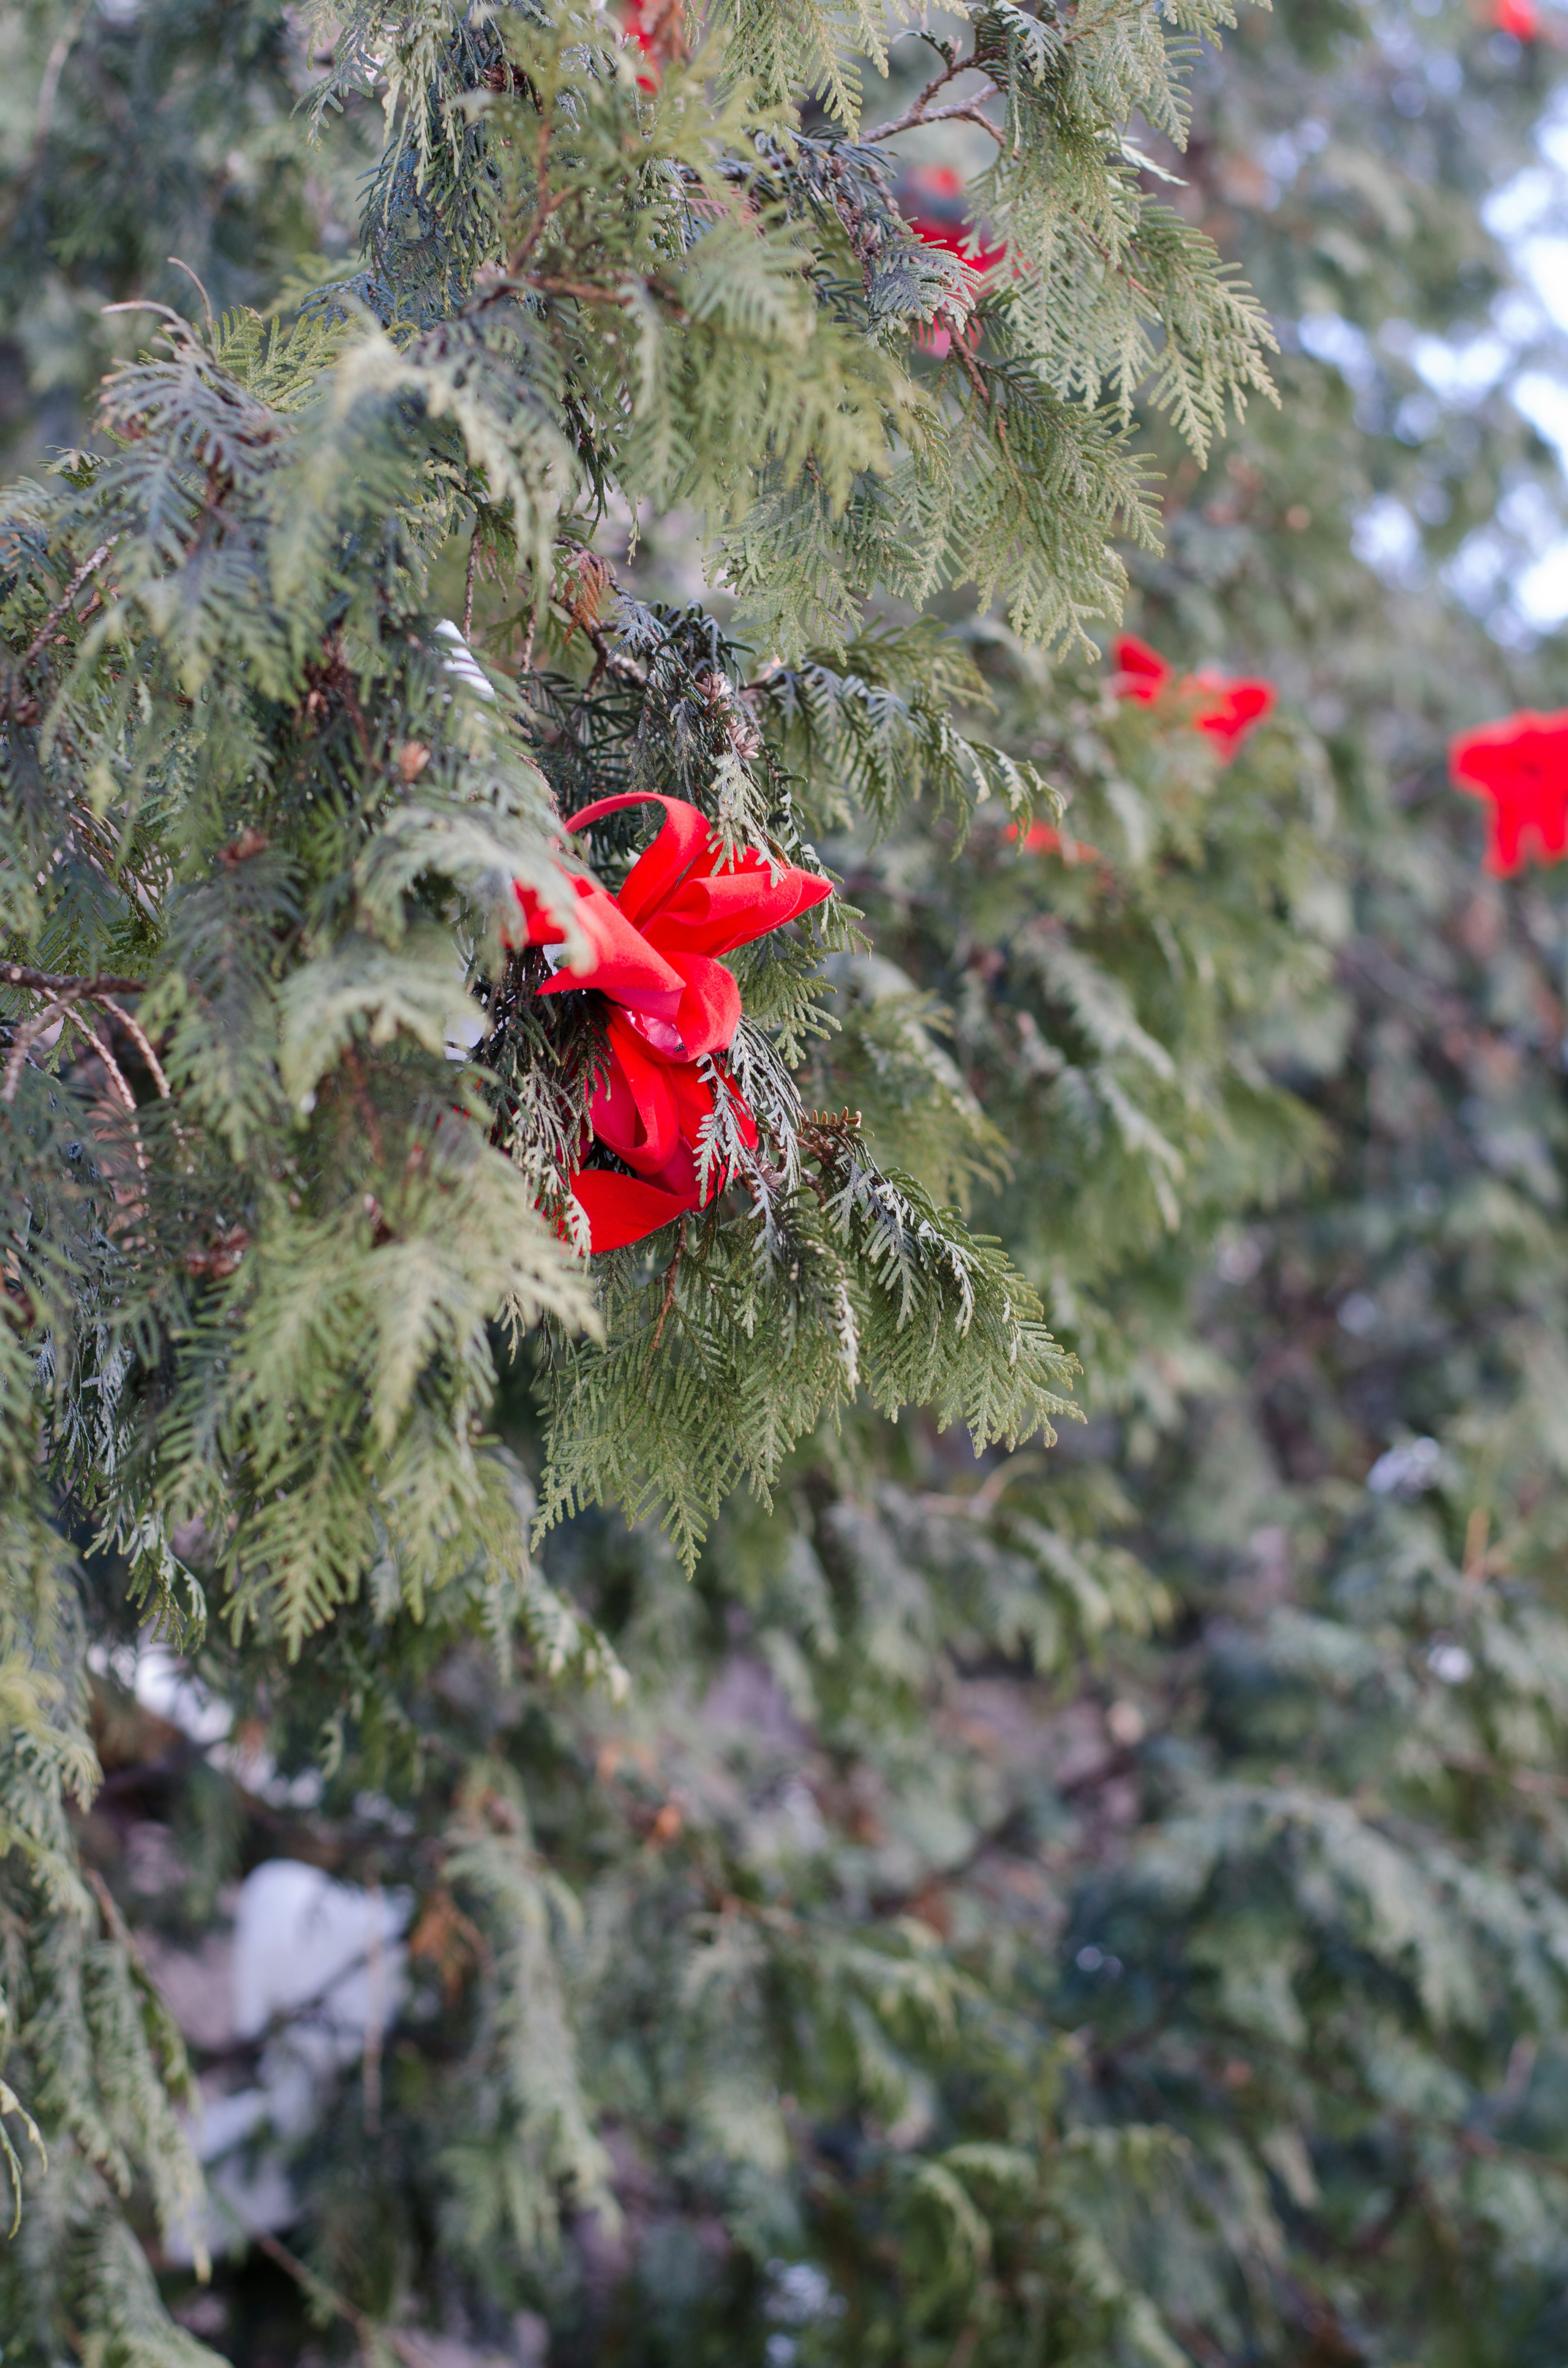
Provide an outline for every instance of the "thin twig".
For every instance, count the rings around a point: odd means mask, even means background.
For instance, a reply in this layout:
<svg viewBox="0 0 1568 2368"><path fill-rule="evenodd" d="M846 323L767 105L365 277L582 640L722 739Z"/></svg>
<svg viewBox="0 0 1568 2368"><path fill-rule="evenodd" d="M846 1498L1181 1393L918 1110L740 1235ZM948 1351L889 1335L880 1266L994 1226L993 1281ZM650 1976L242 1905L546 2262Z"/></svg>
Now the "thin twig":
<svg viewBox="0 0 1568 2368"><path fill-rule="evenodd" d="M192 281L202 300L210 338L215 339L215 323L210 301L204 284L194 269L180 257L172 255L166 258L169 263L184 271Z"/></svg>
<svg viewBox="0 0 1568 2368"><path fill-rule="evenodd" d="M105 316L144 313L160 313L188 339L191 327L187 320L173 307L156 300L138 299L120 302L102 306L99 313Z"/></svg>
<svg viewBox="0 0 1568 2368"><path fill-rule="evenodd" d="M549 112L542 112L536 146L535 180L540 198L532 224L520 246L507 257L507 276L517 278L540 241L550 220L565 201L565 193L548 194L547 170L551 136L551 125Z"/></svg>
<svg viewBox="0 0 1568 2368"><path fill-rule="evenodd" d="M125 1108L134 1118L138 1106L127 1081L108 1048L74 1006L66 1005L63 1016L82 1033L104 1064L106 1070ZM145 1177L148 1166L139 1132L133 1128L136 1143L136 1156L139 1167Z"/></svg>
<svg viewBox="0 0 1568 2368"><path fill-rule="evenodd" d="M963 337L960 336L952 340L950 348L958 357L974 389L987 407L991 407L993 396Z"/></svg>
<svg viewBox="0 0 1568 2368"><path fill-rule="evenodd" d="M105 996L98 998L103 1008L111 1013L135 1042L154 1080L160 1097L165 1099L171 1099L171 1089L165 1074L149 1037L137 1019Z"/></svg>
<svg viewBox="0 0 1568 2368"><path fill-rule="evenodd" d="M62 598L45 619L21 661L21 670L25 670L39 655L56 626L64 617L81 586L102 562L109 556L119 540L118 535L98 547L73 576Z"/></svg>
<svg viewBox="0 0 1568 2368"><path fill-rule="evenodd" d="M650 1358L658 1352L665 1323L675 1300L677 1277L685 1245L686 1229L683 1218L676 1249L666 1272L663 1300L650 1350Z"/></svg>
<svg viewBox="0 0 1568 2368"><path fill-rule="evenodd" d="M960 62L955 51L953 54L946 55L943 70L930 81L903 115L859 135L860 142L868 143L894 136L897 132L913 128L926 120L925 111L930 100L968 67L968 61Z"/></svg>
<svg viewBox="0 0 1568 2368"><path fill-rule="evenodd" d="M71 51L80 35L90 7L91 0L83 0L55 40L47 59L36 108L34 133L34 162L40 160L51 131L53 111L61 79Z"/></svg>
<svg viewBox="0 0 1568 2368"><path fill-rule="evenodd" d="M471 639L478 552L478 519L477 514L471 537L466 573L462 631L465 643Z"/></svg>
<svg viewBox="0 0 1568 2368"><path fill-rule="evenodd" d="M968 120L985 130L1000 147L1006 145L1006 134L983 110L985 100L997 95L995 85L989 85L986 89L970 99L954 102L910 120L901 119L861 135L862 142L867 144L887 139L903 131L951 120Z"/></svg>
<svg viewBox="0 0 1568 2368"><path fill-rule="evenodd" d="M33 1044L57 1021L62 1024L66 1003L62 999L45 1006L41 1010L17 1028L8 1053L3 1085L0 1088L0 1103L8 1104L14 1102L19 1085L21 1071Z"/></svg>
<svg viewBox="0 0 1568 2368"><path fill-rule="evenodd" d="M572 623L574 629L582 629L596 652L597 662L588 688L592 688L602 674L608 672L616 678L640 688L644 687L644 677L633 662L620 654L612 651L602 629L569 609L565 602L556 599L551 602Z"/></svg>
<svg viewBox="0 0 1568 2368"><path fill-rule="evenodd" d="M624 307L628 302L628 288L606 289L595 284L551 275L528 274L526 280L527 286L537 293L567 297L581 302ZM688 316L657 280L650 279L645 284L648 291L664 299L673 318L684 324Z"/></svg>
<svg viewBox="0 0 1568 2368"><path fill-rule="evenodd" d="M383 1159L383 1145L379 1118L367 1087L363 1067L357 1048L351 1043L346 1048L342 1057L342 1065L348 1075L355 1097L365 1123L373 1157L379 1166Z"/></svg>
<svg viewBox="0 0 1568 2368"><path fill-rule="evenodd" d="M404 2331L379 2328L373 2319L312 2270L271 2232L250 2225L242 2218L240 2223L247 2238L278 2265L304 2290L352 2327L368 2368L372 2368L379 2342L387 2343L408 2368L436 2368L432 2354Z"/></svg>
<svg viewBox="0 0 1568 2368"><path fill-rule="evenodd" d="M1479 1754L1443 1753L1440 1764L1456 1772L1483 1777L1506 1782L1527 1793L1545 1794L1556 1798L1568 1798L1568 1778L1548 1770L1511 1767Z"/></svg>
<svg viewBox="0 0 1568 2368"><path fill-rule="evenodd" d="M994 1468L971 1495L923 1494L916 1500L925 1510L983 1520L991 1515L1005 1489L1022 1469L1037 1468L1043 1459L1034 1451L1023 1451L1008 1456Z"/></svg>

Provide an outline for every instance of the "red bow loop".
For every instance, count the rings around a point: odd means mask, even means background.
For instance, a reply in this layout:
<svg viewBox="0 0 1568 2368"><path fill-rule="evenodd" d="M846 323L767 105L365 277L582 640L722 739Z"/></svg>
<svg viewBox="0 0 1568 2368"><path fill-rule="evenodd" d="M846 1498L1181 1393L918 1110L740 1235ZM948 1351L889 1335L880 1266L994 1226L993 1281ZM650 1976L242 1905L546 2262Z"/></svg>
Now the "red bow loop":
<svg viewBox="0 0 1568 2368"><path fill-rule="evenodd" d="M616 901L626 916L660 951L712 955L731 951L812 908L832 894L829 881L791 865L775 865L750 849L728 863L706 817L689 803L635 791L599 800L573 816L567 827L577 832L613 812L651 801L664 806L666 821L628 874Z"/></svg>
<svg viewBox="0 0 1568 2368"><path fill-rule="evenodd" d="M592 985L629 1008L673 1019L684 991L684 982L671 963L633 928L617 904L597 882L576 875L572 883L577 901L576 921L590 941L590 959L580 967L564 964L538 990L543 996ZM567 933L555 914L532 890L516 882L513 889L526 923L523 945L551 946L564 943Z"/></svg>
<svg viewBox="0 0 1568 2368"><path fill-rule="evenodd" d="M1192 701L1191 724L1221 746L1227 763L1234 757L1246 734L1273 710L1277 695L1274 686L1264 679L1230 677L1212 668L1178 678L1173 666L1157 652L1135 636L1123 634L1112 644L1115 666L1111 687L1118 698L1152 705L1174 687L1176 694Z"/></svg>
<svg viewBox="0 0 1568 2368"><path fill-rule="evenodd" d="M617 901L631 925L639 928L710 845L711 834L708 819L687 802L667 798L659 793L630 791L597 800L571 816L566 828L575 834L610 814L653 802L665 808L665 820L656 837L633 865L619 892Z"/></svg>
<svg viewBox="0 0 1568 2368"><path fill-rule="evenodd" d="M681 1215L708 1205L732 1179L732 1162L702 1158L723 1093L734 1138L749 1151L759 1142L756 1121L733 1079L717 1068L705 1076L699 1064L722 1057L733 1042L743 1014L738 983L718 958L800 916L832 894L826 878L749 851L731 862L699 808L659 793L630 791L597 800L572 817L567 828L577 833L610 814L646 803L662 805L665 820L613 898L591 879L574 879L577 919L591 941L591 958L578 968L562 967L540 993L594 987L610 1001L607 1063L587 1110L591 1134L634 1173L581 1168L571 1178L571 1191L588 1215L591 1249L597 1253L633 1244ZM561 944L568 933L557 916L533 891L516 884L525 924L524 944Z"/></svg>
<svg viewBox="0 0 1568 2368"><path fill-rule="evenodd" d="M1113 655L1117 671L1112 684L1118 697L1145 703L1153 701L1174 678L1175 668L1150 645L1131 634L1119 635L1113 643Z"/></svg>
<svg viewBox="0 0 1568 2368"><path fill-rule="evenodd" d="M637 1172L653 1177L669 1163L679 1139L680 1117L667 1066L654 1060L628 1017L614 1014L608 1027L608 1057L605 1076L589 1106L589 1121L597 1137Z"/></svg>
<svg viewBox="0 0 1568 2368"><path fill-rule="evenodd" d="M1568 711L1547 713L1524 711L1455 738L1450 748L1450 766L1457 783L1465 793L1492 800L1486 870L1496 877L1517 872L1528 856L1536 853L1551 861L1568 853Z"/></svg>

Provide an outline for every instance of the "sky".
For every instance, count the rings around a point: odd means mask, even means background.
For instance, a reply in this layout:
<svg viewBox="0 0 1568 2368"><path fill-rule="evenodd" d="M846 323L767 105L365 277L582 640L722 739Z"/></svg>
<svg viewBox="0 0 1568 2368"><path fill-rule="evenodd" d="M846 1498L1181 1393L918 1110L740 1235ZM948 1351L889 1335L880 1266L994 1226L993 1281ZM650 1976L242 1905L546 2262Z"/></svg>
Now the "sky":
<svg viewBox="0 0 1568 2368"><path fill-rule="evenodd" d="M1568 481L1568 90L1556 96L1536 134L1539 160L1498 190L1484 210L1487 225L1510 250L1526 292L1503 302L1498 334L1477 342L1487 350L1475 353L1471 366L1477 374L1490 370L1504 381L1517 409L1556 450ZM1559 530L1518 580L1514 599L1526 625L1545 630L1568 619L1568 536ZM1435 355L1432 367L1440 372L1447 358ZM1526 343L1532 348L1529 359L1521 359ZM1465 357L1453 358L1462 370Z"/></svg>
<svg viewBox="0 0 1568 2368"><path fill-rule="evenodd" d="M1499 389L1557 453L1562 476L1557 500L1537 482L1522 481L1506 491L1492 522L1471 534L1443 569L1447 582L1505 645L1526 646L1568 620L1568 85L1551 100L1537 129L1533 161L1495 190L1483 210L1486 225L1513 258L1518 283L1497 298L1486 326L1464 342L1449 341L1397 321L1385 324L1375 340L1335 313L1309 314L1297 326L1306 350L1339 368L1350 386L1375 406L1384 358L1398 357L1415 373L1423 387L1401 404L1395 429L1419 444L1443 429L1451 437L1462 415ZM1359 555L1392 584L1417 584L1427 566L1417 518L1397 499L1384 495L1367 505L1357 521L1354 544ZM1444 69L1458 74L1457 62L1442 51L1425 51L1407 23L1396 15L1379 29L1384 46L1436 84ZM1513 52L1517 46L1500 34L1494 41Z"/></svg>

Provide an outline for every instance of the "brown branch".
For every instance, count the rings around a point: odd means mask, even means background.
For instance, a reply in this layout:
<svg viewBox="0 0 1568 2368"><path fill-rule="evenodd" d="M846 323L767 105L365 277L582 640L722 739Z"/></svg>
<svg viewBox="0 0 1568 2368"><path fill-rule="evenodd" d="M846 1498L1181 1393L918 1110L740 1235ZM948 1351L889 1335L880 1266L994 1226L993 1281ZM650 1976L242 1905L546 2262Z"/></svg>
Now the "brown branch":
<svg viewBox="0 0 1568 2368"><path fill-rule="evenodd" d="M862 142L869 143L889 138L903 131L951 120L967 120L984 130L1001 146L1006 145L1004 132L983 111L984 101L997 95L996 85L993 84L971 99L954 102L908 120L900 119L861 135Z"/></svg>
<svg viewBox="0 0 1568 2368"><path fill-rule="evenodd" d="M1036 1452L1026 1450L1009 1455L987 1474L978 1488L971 1495L922 1494L916 1500L922 1508L941 1514L973 1520L986 1520L994 1510L1004 1490L1015 1477L1019 1476L1020 1468L1038 1468L1043 1460Z"/></svg>
<svg viewBox="0 0 1568 2368"><path fill-rule="evenodd" d="M32 1047L54 1021L73 1018L99 1053L129 1109L135 1111L135 1101L112 1055L72 1009L77 1001L97 1002L118 1019L137 1042L165 1099L169 1097L169 1084L144 1029L109 999L108 989L134 993L142 992L146 982L103 973L93 977L73 977L40 972L17 963L0 964L0 983L51 996L51 1001L16 1028L0 1087L0 1105L15 1101L22 1067Z"/></svg>
<svg viewBox="0 0 1568 2368"><path fill-rule="evenodd" d="M991 406L993 399L991 392L963 336L960 336L952 338L950 350L957 355L974 389L987 407Z"/></svg>
<svg viewBox="0 0 1568 2368"><path fill-rule="evenodd" d="M106 1072L131 1121L131 1132L137 1166L143 1179L149 1175L149 1164L139 1127L135 1123L138 1107L133 1093L108 1047L71 1004L64 1007L63 1017L80 1031L104 1065Z"/></svg>
<svg viewBox="0 0 1568 2368"><path fill-rule="evenodd" d="M19 1086L21 1071L33 1044L46 1032L52 1022L62 1021L67 1004L62 999L51 1003L17 1029L8 1054L3 1084L0 1087L0 1103L9 1104L14 1101Z"/></svg>
<svg viewBox="0 0 1568 2368"><path fill-rule="evenodd" d="M661 1308L650 1349L650 1360L658 1351L665 1324L675 1299L677 1277L686 1241L686 1224L683 1217L675 1252L666 1272L665 1288Z"/></svg>
<svg viewBox="0 0 1568 2368"><path fill-rule="evenodd" d="M63 618L79 590L97 567L110 555L119 538L116 536L98 547L74 575L64 594L41 624L20 662L20 670L24 671L40 654L55 627Z"/></svg>
<svg viewBox="0 0 1568 2368"><path fill-rule="evenodd" d="M943 69L915 98L903 115L858 134L860 144L874 144L926 123L947 120L977 108L984 99L996 95L997 85L990 82L984 90L963 101L954 102L940 109L931 109L929 104L938 92L968 71L981 71L972 57L961 59L955 54L948 59ZM984 125L1000 142L1001 134L986 120Z"/></svg>
<svg viewBox="0 0 1568 2368"><path fill-rule="evenodd" d="M633 662L611 649L602 629L569 609L565 602L551 596L551 606L569 620L574 629L581 628L596 652L597 663L587 687L591 689L601 675L608 672L618 679L641 688L644 687L644 677Z"/></svg>
<svg viewBox="0 0 1568 2368"><path fill-rule="evenodd" d="M169 1099L172 1092L167 1078L150 1038L138 1020L106 996L101 998L102 1007L113 1016L133 1039L154 1081L161 1099Z"/></svg>
<svg viewBox="0 0 1568 2368"><path fill-rule="evenodd" d="M469 549L465 583L462 632L465 643L471 639L478 552L478 518L476 515Z"/></svg>
<svg viewBox="0 0 1568 2368"><path fill-rule="evenodd" d="M41 972L18 963L0 962L0 984L72 999L102 1000L107 994L138 994L145 991L145 980L115 974L73 975Z"/></svg>
<svg viewBox="0 0 1568 2368"><path fill-rule="evenodd" d="M345 1049L341 1063L350 1080L355 1098L365 1123L373 1157L379 1166L383 1160L383 1144L378 1115L367 1087L364 1071L357 1047L351 1043Z"/></svg>
<svg viewBox="0 0 1568 2368"><path fill-rule="evenodd" d="M269 2231L250 2226L241 2215L241 2226L248 2238L303 2289L351 2327L359 2343L365 2368L372 2368L380 2342L387 2343L407 2368L435 2368L434 2357L413 2336L399 2330L378 2327L374 2319L321 2278Z"/></svg>
<svg viewBox="0 0 1568 2368"><path fill-rule="evenodd" d="M541 112L536 150L535 167L536 185L541 196L533 223L523 242L507 258L506 270L508 277L517 277L540 241L550 220L565 201L565 193L548 194L547 169L551 135L551 119L547 112Z"/></svg>
<svg viewBox="0 0 1568 2368"><path fill-rule="evenodd" d="M69 1004L64 1007L63 1017L78 1029L102 1062L110 1079L125 1108L133 1115L137 1108L134 1097L122 1073L108 1049L79 1013ZM139 1144L139 1163L144 1167L146 1163L141 1157Z"/></svg>
<svg viewBox="0 0 1568 2368"><path fill-rule="evenodd" d="M1096 248L1108 267L1121 276L1131 289L1153 306L1160 301L1123 262L1119 261L1108 244L1075 211L1072 218Z"/></svg>
<svg viewBox="0 0 1568 2368"><path fill-rule="evenodd" d="M571 297L577 301L623 306L626 301L625 290L604 289L590 283L544 274L528 274L524 284L537 292Z"/></svg>

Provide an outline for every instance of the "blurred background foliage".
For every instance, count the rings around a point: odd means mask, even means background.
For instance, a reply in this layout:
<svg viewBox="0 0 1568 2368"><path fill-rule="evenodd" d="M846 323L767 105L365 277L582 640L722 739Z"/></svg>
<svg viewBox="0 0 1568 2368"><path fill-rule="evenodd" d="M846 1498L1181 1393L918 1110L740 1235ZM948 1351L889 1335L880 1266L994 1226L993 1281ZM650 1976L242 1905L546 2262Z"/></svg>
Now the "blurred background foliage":
<svg viewBox="0 0 1568 2368"><path fill-rule="evenodd" d="M1099 668L1047 664L958 594L936 603L970 715L1071 799L1054 849L936 809L883 839L822 819L877 953L836 958L835 1010L870 1135L1006 1240L1083 1363L1081 1426L977 1468L963 1440L860 1413L796 1451L770 1508L728 1507L688 1584L656 1531L584 1514L551 1534L547 1575L609 1635L631 1680L624 1700L498 1666L472 1620L356 1607L284 1677L211 1636L188 1666L146 1637L112 1557L90 1567L95 1741L106 1773L79 1843L187 2034L208 2101L214 2276L152 2251L175 2322L242 2368L347 2357L617 2368L1088 2362L1548 2368L1568 2340L1568 1717L1566 899L1560 873L1483 876L1482 813L1447 784L1450 731L1564 692L1548 570L1563 508L1549 392L1561 338L1515 229L1551 242L1555 85L1568 20L1544 6L1523 40L1451 0L1369 9L1295 0L1200 53L1186 154L1144 126L1138 145L1261 296L1279 341L1278 411L1257 400L1200 465L1153 420L1164 545L1132 552L1131 624L1176 661L1266 676L1280 703L1230 766L1177 719L1114 701ZM324 62L290 9L108 0L0 8L0 428L17 472L84 438L96 380L143 331L106 302L193 301L271 307L349 258L380 110L350 105L312 145L296 106ZM29 2207L1 2277L7 2361L61 2357L32 2311L77 2231L63 2182ZM627 592L680 601L700 591L678 518L602 534ZM909 166L982 172L987 136L959 121L909 138ZM521 1471L538 1471L531 1374L514 1370L501 1416ZM874 106L897 114L930 71L905 38ZM592 658L559 636L534 661L583 685ZM329 2012L266 1952L326 1966ZM131 2329L117 2356L162 2364L176 2339ZM481 585L476 637L506 602Z"/></svg>

